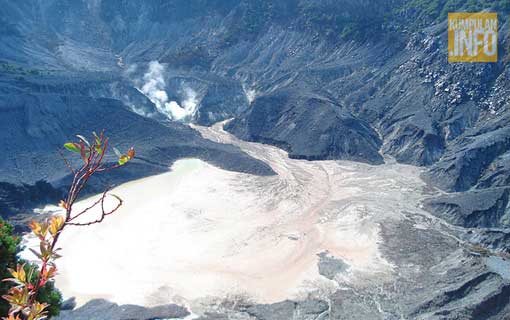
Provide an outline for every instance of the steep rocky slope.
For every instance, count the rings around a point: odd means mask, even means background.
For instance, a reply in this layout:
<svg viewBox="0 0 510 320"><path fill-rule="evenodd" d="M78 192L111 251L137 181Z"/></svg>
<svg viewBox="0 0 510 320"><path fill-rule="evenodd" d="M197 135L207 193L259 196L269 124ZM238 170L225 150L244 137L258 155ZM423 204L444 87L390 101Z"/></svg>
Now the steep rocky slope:
<svg viewBox="0 0 510 320"><path fill-rule="evenodd" d="M366 123L356 119L331 100L312 93L303 93L296 90L280 91L258 98L251 104L249 113L244 117L235 120L227 124L226 128L244 140L261 142L276 145L288 151L290 157L312 160L323 159L345 159L378 164L382 163L382 156L378 153L381 143L376 132Z"/></svg>

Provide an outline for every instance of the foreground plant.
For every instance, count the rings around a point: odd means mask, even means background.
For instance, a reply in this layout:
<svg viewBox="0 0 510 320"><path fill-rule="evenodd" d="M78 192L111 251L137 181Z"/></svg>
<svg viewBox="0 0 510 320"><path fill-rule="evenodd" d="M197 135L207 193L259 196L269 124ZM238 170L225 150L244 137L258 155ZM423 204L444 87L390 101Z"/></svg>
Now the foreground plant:
<svg viewBox="0 0 510 320"><path fill-rule="evenodd" d="M108 194L109 189L105 190L99 199L90 206L77 213L73 211L75 203L93 175L119 168L127 163L135 157L135 150L131 147L126 154L121 154L117 149L113 148L118 157L117 164L105 166L105 158L108 148L109 140L102 131L100 135L93 133L93 143L89 143L85 137L78 135L78 143L71 142L64 144L64 149L79 154L82 163L80 168L74 169L62 153L63 159L73 178L67 197L59 202L59 206L65 209L65 215L52 217L42 222L32 221L29 226L32 232L40 241L39 250L29 249L36 255L40 269L34 265L17 264L16 269L9 269L11 277L3 280L15 284L3 297L10 305L9 315L3 320L38 320L47 318L49 305L37 300L38 293L48 282L53 280L57 271L55 261L59 257L57 244L60 236L67 226L86 226L102 222L106 216L110 215L117 211L122 204L122 199L112 194ZM95 207L99 207L101 213L99 218L87 220L85 214ZM116 205L110 210L105 210L105 199L110 196L116 200Z"/></svg>

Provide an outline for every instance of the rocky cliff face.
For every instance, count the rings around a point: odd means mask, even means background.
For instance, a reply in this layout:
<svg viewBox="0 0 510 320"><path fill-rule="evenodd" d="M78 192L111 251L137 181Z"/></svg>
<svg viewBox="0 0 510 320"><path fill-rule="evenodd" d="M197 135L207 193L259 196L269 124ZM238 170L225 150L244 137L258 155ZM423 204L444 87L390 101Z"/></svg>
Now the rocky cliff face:
<svg viewBox="0 0 510 320"><path fill-rule="evenodd" d="M189 0L164 1L82 0L14 1L0 0L0 145L4 155L0 159L0 181L11 183L4 190L13 190L12 185L47 180L57 187L64 185L66 181L54 150L74 134L105 128L121 148L132 142L144 155L121 179L130 179L165 170L169 163L180 157L195 156L229 169L260 174L272 174L271 169L233 147L208 142L186 126L170 121L162 110L171 100L183 107L191 102L194 110L186 120L205 125L233 118L225 128L242 139L272 144L287 150L291 157L307 159L344 159L379 164L386 155L400 162L426 167L425 179L446 193L423 204L435 214L453 224L474 229L466 236L469 240L497 250L508 251L510 163L510 70L507 63L509 42L508 1L471 1L466 3L450 0L424 1L285 0L281 1ZM450 11L480 11L485 9L499 11L499 62L488 64L447 64L446 13ZM453 296L466 293L465 289L452 287L442 296L433 297L415 313L434 314L434 319L443 319ZM154 79L147 76L152 60L164 66L156 87L166 92L167 99L157 100L142 88ZM466 318L477 318L479 303ZM489 308L494 298L487 297L483 308ZM476 279L492 279L494 275L476 275ZM498 298L508 292L508 287L502 286ZM469 288L477 288L477 283L466 281ZM346 302L344 311L353 308ZM119 183L121 177L109 177ZM506 311L502 308L493 318Z"/></svg>
<svg viewBox="0 0 510 320"><path fill-rule="evenodd" d="M244 140L261 142L276 145L288 151L290 157L312 160L327 159L344 159L378 164L382 162L382 158L378 151L380 147L381 142L376 132L365 122L355 118L332 100L313 93L303 93L296 89L292 90L281 90L258 98L251 104L249 112L245 115L227 124L226 129L232 132Z"/></svg>

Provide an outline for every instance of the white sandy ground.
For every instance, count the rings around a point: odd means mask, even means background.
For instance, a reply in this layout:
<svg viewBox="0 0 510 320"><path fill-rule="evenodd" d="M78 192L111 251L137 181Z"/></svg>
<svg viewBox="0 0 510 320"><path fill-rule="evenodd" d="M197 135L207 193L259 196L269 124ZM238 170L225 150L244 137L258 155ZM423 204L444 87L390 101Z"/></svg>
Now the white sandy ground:
<svg viewBox="0 0 510 320"><path fill-rule="evenodd" d="M290 160L284 151L270 146L240 141L222 130L222 124L210 128L196 127L204 137L218 142L238 145L249 154L270 164L279 176L261 177L225 171L196 159L187 159L176 162L170 172L124 184L111 191L125 200L124 206L101 224L88 227L69 227L61 238L62 258L57 260L59 272L56 283L66 297L76 296L80 305L93 298L106 298L118 303L130 303L151 306L172 302L189 303L206 299L243 296L258 302L276 302L288 298L300 298L308 292L327 291L342 283L350 283L369 278L390 276L394 267L383 259L378 248L380 224L405 219L405 212L418 210L424 183L419 179L419 168L392 163L378 166L342 161L318 161ZM334 282L318 274L318 254L326 251L350 265L349 271ZM85 207L98 197L79 202L78 207Z"/></svg>

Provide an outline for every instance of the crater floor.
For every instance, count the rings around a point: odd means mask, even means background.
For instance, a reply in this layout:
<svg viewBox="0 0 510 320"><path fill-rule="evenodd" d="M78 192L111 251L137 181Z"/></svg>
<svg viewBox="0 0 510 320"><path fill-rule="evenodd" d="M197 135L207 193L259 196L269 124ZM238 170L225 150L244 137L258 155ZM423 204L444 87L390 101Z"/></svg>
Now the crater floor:
<svg viewBox="0 0 510 320"><path fill-rule="evenodd" d="M80 305L93 298L104 298L114 302L153 306L172 302L194 307L211 305L214 301L243 299L256 303L273 303L287 299L301 300L313 297L326 298L343 291L355 290L357 298L370 299L378 312L403 315L415 299L425 301L432 291L416 292L414 297L406 297L403 288L422 288L432 281L434 274L454 267L468 257L461 250L462 243L453 235L458 231L421 209L421 201L433 192L420 178L420 168L390 162L377 166L344 161L310 161L289 159L284 151L271 146L241 141L224 131L221 123L211 127L194 127L206 138L217 142L237 145L252 156L269 164L278 175L264 177L226 171L193 158L177 161L170 172L126 183L111 191L125 200L125 205L101 224L83 228L70 229L61 238L63 258L59 259L57 285L67 297L76 296ZM87 207L97 196L78 203L78 207ZM92 212L86 219L93 219L96 213ZM484 267L470 267L478 272ZM430 272L435 262L438 269Z"/></svg>

